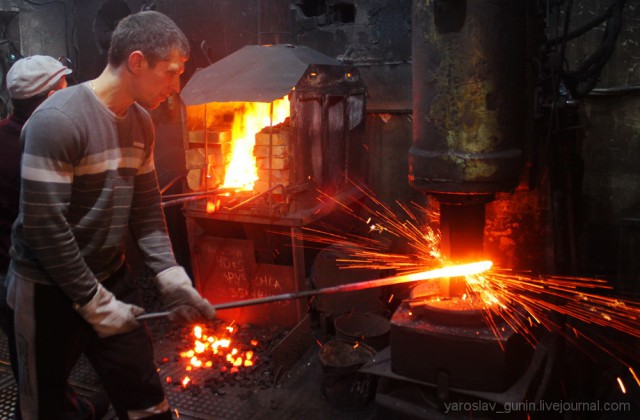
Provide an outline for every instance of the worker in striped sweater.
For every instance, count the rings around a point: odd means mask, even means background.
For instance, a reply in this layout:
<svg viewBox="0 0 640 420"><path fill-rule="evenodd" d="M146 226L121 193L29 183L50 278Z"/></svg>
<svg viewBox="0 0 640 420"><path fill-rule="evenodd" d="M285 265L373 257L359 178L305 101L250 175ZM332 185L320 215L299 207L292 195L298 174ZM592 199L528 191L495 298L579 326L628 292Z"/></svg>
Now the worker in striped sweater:
<svg viewBox="0 0 640 420"><path fill-rule="evenodd" d="M154 128L147 109L153 109L180 89L180 77L189 54L189 45L182 31L166 15L153 11L142 11L122 19L113 33L105 69L96 79L56 92L33 113L22 132L24 148L22 159L20 211L13 229L10 267L7 274L8 302L15 312L15 329L19 358L21 411L24 419L61 419L64 385L79 356L84 352L95 369L119 418L171 419L171 413L153 359L153 343L148 331L135 317L143 313L141 291L132 277L125 260L124 247L126 237L131 231L149 269L153 272L161 296L174 321L193 322L213 318L216 310L197 292L185 271L175 260L165 222L153 159Z"/></svg>

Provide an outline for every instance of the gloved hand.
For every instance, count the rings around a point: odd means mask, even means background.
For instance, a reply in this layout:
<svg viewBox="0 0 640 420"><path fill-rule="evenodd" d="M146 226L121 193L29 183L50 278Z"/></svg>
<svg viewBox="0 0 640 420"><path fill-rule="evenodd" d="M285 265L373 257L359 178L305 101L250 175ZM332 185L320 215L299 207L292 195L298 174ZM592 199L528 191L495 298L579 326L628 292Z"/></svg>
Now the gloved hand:
<svg viewBox="0 0 640 420"><path fill-rule="evenodd" d="M215 316L215 308L197 292L183 267L179 266L175 266L167 269L157 275L156 279L163 302L166 308L172 312L168 319L180 322L191 323L213 319Z"/></svg>
<svg viewBox="0 0 640 420"><path fill-rule="evenodd" d="M91 324L93 328L100 337L106 337L118 334L129 332L139 327L139 324L135 317L144 313L144 309L138 306L125 303L116 299L114 295L106 289L99 283L96 294L86 305L74 307L77 311L85 320Z"/></svg>

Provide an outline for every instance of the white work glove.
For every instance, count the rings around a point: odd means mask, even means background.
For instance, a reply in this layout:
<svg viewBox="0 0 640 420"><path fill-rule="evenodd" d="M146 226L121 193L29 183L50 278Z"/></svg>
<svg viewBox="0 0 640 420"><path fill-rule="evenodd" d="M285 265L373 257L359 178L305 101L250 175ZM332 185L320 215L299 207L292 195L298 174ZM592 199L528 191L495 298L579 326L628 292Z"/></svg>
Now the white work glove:
<svg viewBox="0 0 640 420"><path fill-rule="evenodd" d="M140 326L135 317L144 313L144 309L138 306L125 303L116 299L114 295L106 289L100 284L98 284L97 292L91 300L85 305L74 307L77 311L93 328L100 337L106 337L118 334L129 332Z"/></svg>
<svg viewBox="0 0 640 420"><path fill-rule="evenodd" d="M173 321L191 323L213 319L215 316L215 308L197 292L183 267L179 266L175 266L163 271L156 276L157 283L161 297L165 306L171 313L169 319Z"/></svg>

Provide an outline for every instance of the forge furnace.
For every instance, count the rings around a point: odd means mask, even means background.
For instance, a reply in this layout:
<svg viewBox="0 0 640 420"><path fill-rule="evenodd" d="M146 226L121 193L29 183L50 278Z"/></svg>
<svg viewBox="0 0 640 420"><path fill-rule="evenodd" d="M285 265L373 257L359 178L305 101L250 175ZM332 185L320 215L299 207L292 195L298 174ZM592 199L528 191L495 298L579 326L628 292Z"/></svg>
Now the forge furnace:
<svg viewBox="0 0 640 420"><path fill-rule="evenodd" d="M336 202L347 203L360 197L350 181L362 180L366 173L366 149L364 131L366 102L364 85L357 70L305 46L288 45L246 46L210 66L195 73L181 93L186 108L184 142L187 164L188 200L185 207L196 288L213 303L254 298L304 289L307 269L300 228L331 214L336 207ZM287 325L299 321L305 311L298 301L222 312L219 316L241 322ZM250 171L249 180L239 183L228 180L232 168ZM238 165L233 162L239 141L248 142L246 160ZM259 108L265 111L258 122L245 119Z"/></svg>

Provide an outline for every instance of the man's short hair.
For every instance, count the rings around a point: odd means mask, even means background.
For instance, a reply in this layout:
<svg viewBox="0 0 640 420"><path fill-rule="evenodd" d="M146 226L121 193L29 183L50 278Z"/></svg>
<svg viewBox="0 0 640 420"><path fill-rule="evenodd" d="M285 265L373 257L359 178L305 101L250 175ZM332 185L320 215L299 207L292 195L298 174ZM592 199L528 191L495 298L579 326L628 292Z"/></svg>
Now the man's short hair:
<svg viewBox="0 0 640 420"><path fill-rule="evenodd" d="M130 54L135 51L141 51L149 63L153 67L157 61L168 59L172 50L176 47L183 56L188 58L190 50L189 44L185 35L171 19L162 13L154 11L142 11L123 18L118 24L112 35L108 56L108 63L117 67L127 60Z"/></svg>
<svg viewBox="0 0 640 420"><path fill-rule="evenodd" d="M7 89L12 100L20 100L27 99L41 95L45 95L53 88L57 86L62 76L69 74L73 71L66 67L53 57L41 55L34 55L20 59L14 63L7 73L6 77Z"/></svg>

